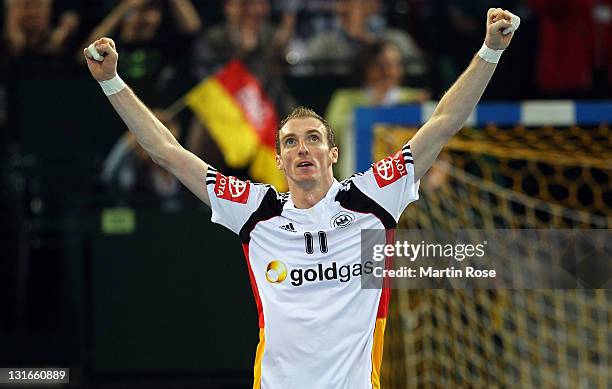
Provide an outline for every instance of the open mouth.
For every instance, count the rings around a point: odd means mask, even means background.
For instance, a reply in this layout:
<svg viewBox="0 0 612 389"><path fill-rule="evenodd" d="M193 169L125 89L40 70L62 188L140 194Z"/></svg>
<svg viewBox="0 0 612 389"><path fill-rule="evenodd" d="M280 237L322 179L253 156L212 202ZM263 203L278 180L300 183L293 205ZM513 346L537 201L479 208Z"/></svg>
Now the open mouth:
<svg viewBox="0 0 612 389"><path fill-rule="evenodd" d="M314 165L310 162L308 161L304 161L297 164L298 169L299 168L304 168L313 166Z"/></svg>

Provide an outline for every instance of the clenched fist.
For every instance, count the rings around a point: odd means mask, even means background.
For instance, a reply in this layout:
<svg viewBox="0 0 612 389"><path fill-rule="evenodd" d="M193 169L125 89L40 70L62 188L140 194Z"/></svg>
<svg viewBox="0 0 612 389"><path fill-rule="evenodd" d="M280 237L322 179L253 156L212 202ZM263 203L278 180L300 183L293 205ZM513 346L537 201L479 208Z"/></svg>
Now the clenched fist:
<svg viewBox="0 0 612 389"><path fill-rule="evenodd" d="M117 70L118 54L116 50L115 43L111 38L102 38L95 41L93 44L97 51L102 57L101 61L95 61L86 47L83 52L87 62L87 65L94 79L98 81L103 81L111 79L117 74Z"/></svg>
<svg viewBox="0 0 612 389"><path fill-rule="evenodd" d="M498 8L490 8L487 13L487 27L485 41L486 46L494 50L505 50L509 45L514 33L510 33L505 36L502 32L507 28L512 27L512 15L509 11Z"/></svg>

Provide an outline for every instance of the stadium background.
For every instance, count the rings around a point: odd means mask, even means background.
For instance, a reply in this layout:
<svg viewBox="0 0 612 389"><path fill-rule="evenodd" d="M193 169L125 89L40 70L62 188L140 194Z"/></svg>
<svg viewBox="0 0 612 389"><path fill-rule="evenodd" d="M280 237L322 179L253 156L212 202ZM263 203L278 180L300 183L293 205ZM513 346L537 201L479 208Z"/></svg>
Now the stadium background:
<svg viewBox="0 0 612 389"><path fill-rule="evenodd" d="M0 214L0 366L62 366L72 368L72 387L180 387L249 387L257 338L256 311L237 239L221 227L209 223L209 211L184 192L167 202L138 190L125 193L103 184L100 177L107 154L126 130L83 65L75 60L81 42L120 2L98 0L85 2L54 1L49 19L57 27L71 11L81 19L72 39L58 53L13 54L5 36L11 18L5 3L0 16L4 28L0 80L1 171ZM420 1L384 1L367 27L378 32L384 24L407 32L422 50L420 66L406 67L403 85L424 90L431 100L438 100L482 43L484 15L488 6L501 6L521 16L522 24L482 99L488 103L502 103L515 112L506 117L498 104L487 119L475 120L448 147L432 181L423 182L422 199L408 208L399 226L427 228L610 228L612 197L610 166L612 147L610 133L610 1ZM610 387L611 293L601 289L577 291L394 291L383 362L383 387ZM353 75L353 61L307 59L304 48L315 34L339 29L330 1L270 1L270 22L282 24L287 13L297 12L296 27L279 65L279 76L294 101L324 114L335 91L360 85ZM143 43L144 53L163 53L164 66L155 67L156 56L140 62L138 44L129 46L131 61L120 65L119 73L128 74L144 102L158 108L170 107L210 74L195 67L199 35L225 20L224 1L192 1L202 23L190 36ZM407 108L368 108L356 113L355 159L358 166L370 164L358 152L370 150L371 159L387 155L409 138L432 105L426 102ZM181 109L176 118L185 144L194 119L191 109ZM535 121L525 120L523 101L548 101ZM557 65L559 77L547 77L547 60ZM228 167L233 174L249 175L248 167ZM162 24L164 36L173 36L172 27ZM161 1L166 22L170 5ZM151 78L138 75L153 67ZM200 62L216 62L214 57L199 58ZM440 26L439 19L453 21ZM221 63L205 63L207 69Z"/></svg>

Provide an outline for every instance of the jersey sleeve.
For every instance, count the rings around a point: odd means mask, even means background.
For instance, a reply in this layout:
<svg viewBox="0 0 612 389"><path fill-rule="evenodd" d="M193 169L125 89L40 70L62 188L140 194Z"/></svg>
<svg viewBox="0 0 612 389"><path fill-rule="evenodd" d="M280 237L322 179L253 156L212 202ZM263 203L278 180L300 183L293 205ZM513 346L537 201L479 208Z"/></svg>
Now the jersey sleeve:
<svg viewBox="0 0 612 389"><path fill-rule="evenodd" d="M361 191L391 214L397 223L405 208L412 202L419 198L418 191L420 180L415 181L415 174L414 163L409 142L401 150L373 164L370 169L363 173L358 173L349 179Z"/></svg>
<svg viewBox="0 0 612 389"><path fill-rule="evenodd" d="M223 225L238 235L241 229L251 216L259 207L268 189L266 185L252 183L249 181L243 181L231 176L225 176L209 165L206 181L207 190L210 200L212 212L211 221Z"/></svg>

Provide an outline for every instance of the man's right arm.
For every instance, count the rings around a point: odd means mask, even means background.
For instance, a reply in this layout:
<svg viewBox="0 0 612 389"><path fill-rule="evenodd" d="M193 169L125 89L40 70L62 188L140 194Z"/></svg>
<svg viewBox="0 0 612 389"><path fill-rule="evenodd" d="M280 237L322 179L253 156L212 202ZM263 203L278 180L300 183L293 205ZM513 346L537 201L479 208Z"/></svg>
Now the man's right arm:
<svg viewBox="0 0 612 389"><path fill-rule="evenodd" d="M174 175L192 192L205 203L210 206L210 201L206 186L206 176L209 165L181 146L171 133L140 100L129 87L125 87L118 92L107 96L116 111L134 135L138 142L155 162ZM107 38L103 38L94 42L96 49L104 58L99 62L92 59L86 48L84 52L88 67L94 78L98 81L107 81L113 79L116 75L116 68L118 57L113 40Z"/></svg>
<svg viewBox="0 0 612 389"><path fill-rule="evenodd" d="M130 88L126 87L118 93L108 96L109 100L117 112L134 135L139 143L152 159L156 163L174 175L192 192L210 207L210 202L205 183L208 165L192 153L181 146L172 134L150 111L138 98Z"/></svg>

